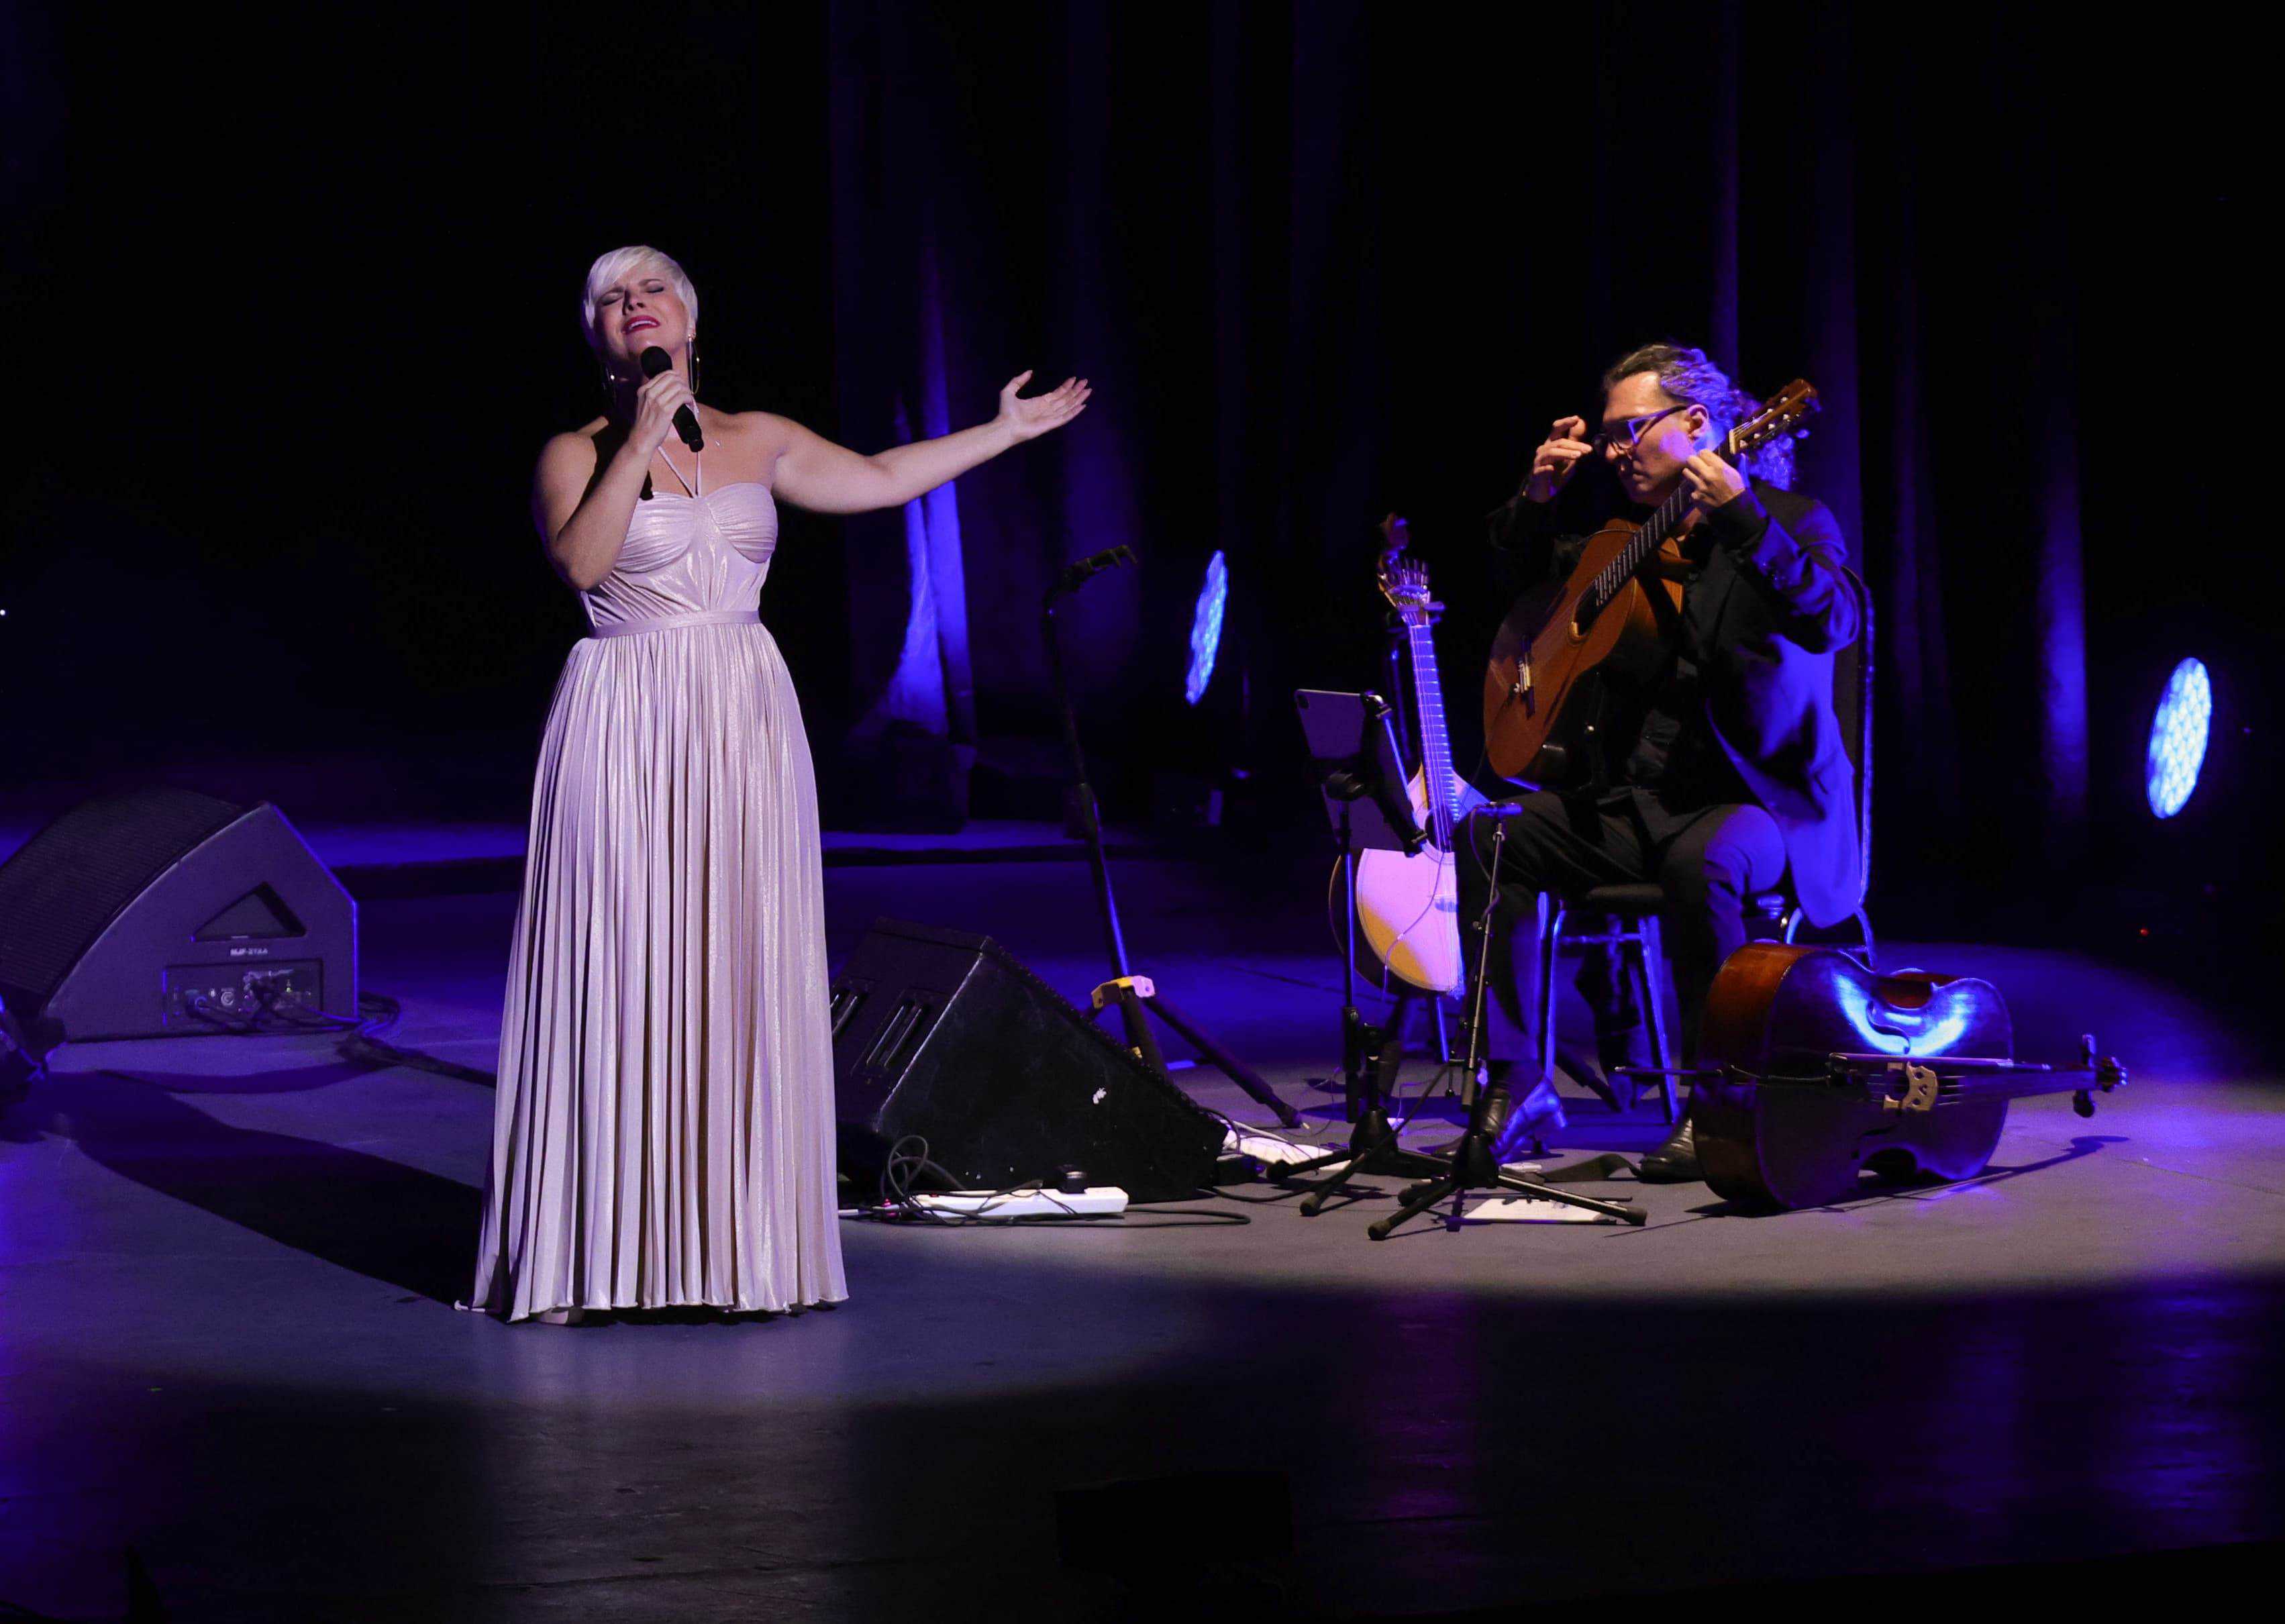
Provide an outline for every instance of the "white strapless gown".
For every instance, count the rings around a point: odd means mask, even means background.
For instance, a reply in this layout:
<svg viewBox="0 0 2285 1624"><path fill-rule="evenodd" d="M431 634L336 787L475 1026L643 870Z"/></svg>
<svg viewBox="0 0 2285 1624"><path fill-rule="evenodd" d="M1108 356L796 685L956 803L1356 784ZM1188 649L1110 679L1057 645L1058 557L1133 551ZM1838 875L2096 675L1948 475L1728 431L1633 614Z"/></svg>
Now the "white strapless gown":
<svg viewBox="0 0 2285 1624"><path fill-rule="evenodd" d="M766 1311L846 1298L836 1211L833 1078L815 787L811 759L788 669L755 610L777 535L776 511L766 486L734 482L691 497L662 493L639 504L616 568L583 599L596 635L575 645L554 693L537 768L527 862L504 1008L493 1143L472 1305L514 1320L556 1309L698 1306Z"/></svg>

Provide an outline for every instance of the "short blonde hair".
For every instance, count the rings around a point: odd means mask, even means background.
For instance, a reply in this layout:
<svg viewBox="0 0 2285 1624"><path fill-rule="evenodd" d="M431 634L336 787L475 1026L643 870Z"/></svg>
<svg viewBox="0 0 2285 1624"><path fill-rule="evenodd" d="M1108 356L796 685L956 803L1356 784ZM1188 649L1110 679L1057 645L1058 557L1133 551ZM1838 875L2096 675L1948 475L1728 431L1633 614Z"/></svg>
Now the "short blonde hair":
<svg viewBox="0 0 2285 1624"><path fill-rule="evenodd" d="M601 296L625 280L637 268L655 264L685 305L694 335L698 317L698 300L694 286L679 264L671 256L651 247L637 245L615 249L597 257L587 272L583 297L583 331L591 349L601 349L597 326L597 314Z"/></svg>

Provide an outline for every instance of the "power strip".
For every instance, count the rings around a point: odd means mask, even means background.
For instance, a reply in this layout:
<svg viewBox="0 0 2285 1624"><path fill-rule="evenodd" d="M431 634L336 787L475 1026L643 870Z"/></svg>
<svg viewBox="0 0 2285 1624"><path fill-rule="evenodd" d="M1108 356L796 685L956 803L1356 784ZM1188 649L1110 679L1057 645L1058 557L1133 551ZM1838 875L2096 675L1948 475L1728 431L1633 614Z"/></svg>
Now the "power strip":
<svg viewBox="0 0 2285 1624"><path fill-rule="evenodd" d="M1090 1187L1082 1194L1033 1190L1001 1194L986 1191L959 1191L916 1196L915 1204L923 1210L955 1215L985 1218L1110 1217L1122 1214L1129 1201L1126 1191L1119 1187Z"/></svg>

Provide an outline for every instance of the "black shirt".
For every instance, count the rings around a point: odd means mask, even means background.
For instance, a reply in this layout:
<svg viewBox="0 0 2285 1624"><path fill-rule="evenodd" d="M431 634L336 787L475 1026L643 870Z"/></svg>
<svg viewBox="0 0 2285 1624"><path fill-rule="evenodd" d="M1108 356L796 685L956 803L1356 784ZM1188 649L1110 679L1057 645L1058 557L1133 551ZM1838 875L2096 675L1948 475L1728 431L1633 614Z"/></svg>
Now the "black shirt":
<svg viewBox="0 0 2285 1624"><path fill-rule="evenodd" d="M1700 673L1708 652L1697 647L1699 637L1691 622L1684 618L1671 630L1676 640L1669 664L1650 694L1634 743L1620 771L1621 783L1650 789L1669 812L1681 812L1747 798L1708 722ZM1712 530L1702 522L1681 540L1684 594L1700 578L1712 545ZM1659 592L1658 583L1649 582L1646 589Z"/></svg>

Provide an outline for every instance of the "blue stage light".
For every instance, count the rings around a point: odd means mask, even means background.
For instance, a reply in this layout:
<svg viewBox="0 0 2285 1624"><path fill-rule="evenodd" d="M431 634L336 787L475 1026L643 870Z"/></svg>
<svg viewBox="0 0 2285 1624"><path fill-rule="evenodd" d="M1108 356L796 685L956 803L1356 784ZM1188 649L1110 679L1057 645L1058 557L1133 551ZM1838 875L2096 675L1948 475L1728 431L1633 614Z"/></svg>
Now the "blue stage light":
<svg viewBox="0 0 2285 1624"><path fill-rule="evenodd" d="M1224 552L1217 550L1208 562L1202 588L1197 599L1190 638L1190 661L1185 687L1186 702L1194 706L1200 702L1212 678L1222 627L1228 589L1228 571Z"/></svg>
<svg viewBox="0 0 2285 1624"><path fill-rule="evenodd" d="M2207 668L2196 658L2184 658L2174 667L2157 707L2148 745L2146 789L2150 810L2160 819L2171 818L2180 811L2195 789L2206 751L2212 710L2211 684Z"/></svg>

